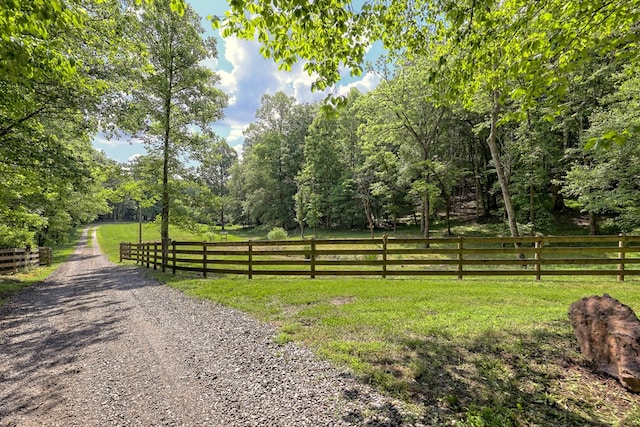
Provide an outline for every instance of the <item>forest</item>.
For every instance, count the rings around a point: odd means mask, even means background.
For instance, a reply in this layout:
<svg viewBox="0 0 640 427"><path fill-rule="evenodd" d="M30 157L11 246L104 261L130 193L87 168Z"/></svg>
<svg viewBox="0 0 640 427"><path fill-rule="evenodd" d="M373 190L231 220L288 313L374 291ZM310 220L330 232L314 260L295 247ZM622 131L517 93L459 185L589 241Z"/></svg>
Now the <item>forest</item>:
<svg viewBox="0 0 640 427"><path fill-rule="evenodd" d="M640 1L427 1L397 2L365 1L361 6L331 0L302 4L296 1L232 0L227 15L211 19L224 35L259 39L265 56L274 58L284 70L302 59L320 91L334 86L345 69L358 76L365 68L380 76L380 84L371 92L334 93L317 104L304 104L282 92L263 94L253 123L246 127L241 155L211 129L222 117L229 98L216 87L220 77L201 62L217 55L215 40L204 38L200 18L185 2L164 0L145 2L114 0L43 0L36 2L10 2L0 16L0 86L0 248L62 241L73 227L93 221L156 220L162 223L161 240L169 240L169 224L200 233L231 224L282 228L301 235L321 229L390 230L411 223L427 238L436 219L450 231L451 220L504 222L506 235L546 233L560 216L578 221L596 235L604 225L608 231L632 233L640 228ZM111 160L90 145L96 134L133 136L144 141L148 154L124 165ZM361 62L371 40L382 40L388 55L372 65Z"/></svg>

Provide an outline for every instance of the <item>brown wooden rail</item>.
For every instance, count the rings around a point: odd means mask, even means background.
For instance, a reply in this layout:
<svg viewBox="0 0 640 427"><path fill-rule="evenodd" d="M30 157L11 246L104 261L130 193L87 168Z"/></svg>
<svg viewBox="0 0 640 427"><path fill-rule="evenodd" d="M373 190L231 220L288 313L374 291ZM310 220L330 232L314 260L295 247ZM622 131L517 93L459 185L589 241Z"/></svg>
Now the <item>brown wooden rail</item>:
<svg viewBox="0 0 640 427"><path fill-rule="evenodd" d="M34 251L24 248L10 248L0 249L0 272L17 272L18 269L35 265L50 265L52 256L50 247L41 247Z"/></svg>
<svg viewBox="0 0 640 427"><path fill-rule="evenodd" d="M640 275L640 236L619 235L615 236L554 236L532 237L463 237L420 239L393 238L363 239L323 239L272 241L219 242L171 242L167 249L168 259L162 263L162 246L160 242L120 243L120 260L134 260L146 267L163 270L200 272L205 278L209 274L239 274L252 278L259 275L304 276L313 278L319 276L426 276L430 275L463 277L480 275L493 276L534 276L537 281L543 276L562 275L612 275L623 281L625 276Z"/></svg>

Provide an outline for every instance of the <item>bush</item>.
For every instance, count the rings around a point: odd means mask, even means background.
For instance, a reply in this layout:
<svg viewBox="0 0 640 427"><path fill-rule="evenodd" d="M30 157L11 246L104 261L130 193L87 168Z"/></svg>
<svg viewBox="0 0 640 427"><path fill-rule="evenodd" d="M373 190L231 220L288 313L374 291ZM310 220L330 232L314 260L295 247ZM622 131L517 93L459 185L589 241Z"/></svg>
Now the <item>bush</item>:
<svg viewBox="0 0 640 427"><path fill-rule="evenodd" d="M287 239L288 235L287 231L282 228L278 227L274 227L267 235L268 240L274 241L277 240L283 240Z"/></svg>

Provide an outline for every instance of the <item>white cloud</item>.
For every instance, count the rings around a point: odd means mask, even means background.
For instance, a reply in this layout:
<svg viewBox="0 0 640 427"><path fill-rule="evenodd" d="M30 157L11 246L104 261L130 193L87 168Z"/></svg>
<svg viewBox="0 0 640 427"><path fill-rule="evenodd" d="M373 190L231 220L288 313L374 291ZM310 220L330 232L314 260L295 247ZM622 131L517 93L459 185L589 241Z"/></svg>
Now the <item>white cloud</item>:
<svg viewBox="0 0 640 427"><path fill-rule="evenodd" d="M349 91L353 88L358 89L362 93L366 93L376 88L380 81L380 76L371 72L367 72L361 80L355 81L344 86L340 86L339 91L339 95L347 95Z"/></svg>
<svg viewBox="0 0 640 427"><path fill-rule="evenodd" d="M199 63L200 65L211 69L214 70L218 67L218 59L215 57L210 57L203 60Z"/></svg>
<svg viewBox="0 0 640 427"><path fill-rule="evenodd" d="M225 112L226 117L237 122L249 123L254 120L256 111L259 106L262 95L266 93L275 93L279 88L278 72L277 65L270 60L263 58L259 52L259 43L238 39L233 36L224 40L225 47L224 54L226 61L231 64L231 70L224 70L218 71L221 77L220 88L230 96L230 102Z"/></svg>
<svg viewBox="0 0 640 427"><path fill-rule="evenodd" d="M129 140L120 139L116 137L108 138L101 132L94 137L93 141L96 145L110 147L116 147L130 144Z"/></svg>
<svg viewBox="0 0 640 427"><path fill-rule="evenodd" d="M232 121L228 121L229 129L229 134L226 139L228 143L232 147L239 144L241 145L244 141L244 135L243 133L247 127L249 123L243 123Z"/></svg>
<svg viewBox="0 0 640 427"><path fill-rule="evenodd" d="M303 68L305 62L295 63L290 72L279 72L276 77L277 77L284 92L291 96L294 96L299 103L312 103L324 99L329 92L329 90L312 92L311 87L313 83L318 77L315 75L309 75Z"/></svg>
<svg viewBox="0 0 640 427"><path fill-rule="evenodd" d="M311 92L311 85L318 78L304 71L304 62L294 64L290 72L280 71L272 59L265 59L259 52L260 46L258 42L229 37L220 41L222 45L220 51L225 56L215 63L216 71L220 77L219 88L229 96L228 106L225 110L225 118L219 125L225 131L227 143L241 154L244 137L243 133L249 124L255 121L255 115L264 94L273 94L281 90L301 103L311 103L323 100L329 93L336 92L345 96L352 87L358 88L363 93L375 88L379 79L374 73L366 73L362 79L338 85L335 90L329 89L319 92ZM207 62L206 66L213 66L214 62Z"/></svg>
<svg viewBox="0 0 640 427"><path fill-rule="evenodd" d="M265 94L273 94L280 90L296 98L298 102L309 103L323 100L329 92L344 95L354 86L364 93L376 87L379 80L375 74L367 73L361 79L355 80L349 76L349 70L340 70L344 81L335 88L320 92L311 92L311 85L316 78L307 74L303 69L304 63L295 63L291 72L279 71L273 60L263 58L259 51L261 45L257 42L238 39L234 37L218 40L220 57L203 60L201 64L215 70L220 77L219 88L229 96L228 105L224 112L225 118L214 126L219 134L225 137L230 145L240 153L244 139L243 132L251 122L255 121L255 114L260 105L261 97ZM107 155L119 161L124 161L145 151L144 146L139 140L132 140L125 135L121 138L107 139L103 133L94 138L96 148L103 149ZM187 0L203 16L210 14L222 16L226 8L223 2L211 2L211 0ZM375 61L384 51L381 42L375 42L368 48L366 61ZM209 29L208 35L218 37L218 33L210 28L208 21L203 20L204 27Z"/></svg>
<svg viewBox="0 0 640 427"><path fill-rule="evenodd" d="M145 148L140 139L132 138L128 135L124 134L119 138L117 137L107 138L104 133L98 133L92 140L94 147L102 151L110 158L120 162L124 162L129 161L132 156L137 155L142 155L146 154Z"/></svg>

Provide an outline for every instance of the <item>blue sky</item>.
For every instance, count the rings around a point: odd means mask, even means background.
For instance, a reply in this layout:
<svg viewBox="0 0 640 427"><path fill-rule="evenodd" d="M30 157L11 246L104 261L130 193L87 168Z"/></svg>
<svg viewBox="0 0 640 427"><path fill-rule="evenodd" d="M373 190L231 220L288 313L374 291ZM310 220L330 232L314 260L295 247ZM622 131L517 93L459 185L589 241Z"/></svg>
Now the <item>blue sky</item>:
<svg viewBox="0 0 640 427"><path fill-rule="evenodd" d="M229 106L224 110L225 118L214 125L215 132L225 138L230 145L240 151L244 139L242 133L249 123L253 122L263 94L273 94L280 90L295 98L300 102L311 102L323 99L327 93L311 92L310 87L314 79L304 72L302 63L296 64L290 72L279 71L277 65L272 60L263 58L259 52L258 42L241 40L234 38L221 39L217 30L213 30L206 17L210 15L223 16L228 2L221 0L186 0L204 20L202 24L207 36L214 36L218 41L218 58L209 59L205 65L217 72L221 78L220 87L229 97ZM120 162L126 162L135 155L146 153L143 146L140 142L125 140L107 140L98 134L93 143L96 148L104 151L108 157ZM368 73L357 79L350 78L347 72L337 88L338 92L345 93L352 87L356 87L363 92L370 90L379 83L376 75ZM382 48L376 44L368 53L366 60L373 62L382 54Z"/></svg>

